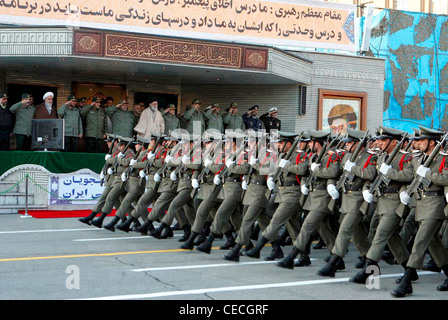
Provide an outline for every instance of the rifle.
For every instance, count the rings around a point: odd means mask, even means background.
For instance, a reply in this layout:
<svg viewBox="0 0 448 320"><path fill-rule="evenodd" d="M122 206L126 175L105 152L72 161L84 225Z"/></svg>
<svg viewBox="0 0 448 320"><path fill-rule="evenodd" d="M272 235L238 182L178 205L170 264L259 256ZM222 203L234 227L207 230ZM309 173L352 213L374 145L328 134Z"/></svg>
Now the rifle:
<svg viewBox="0 0 448 320"><path fill-rule="evenodd" d="M343 173L339 179L337 183L336 187L339 192L343 191L344 194L346 192L345 188L345 184L349 181L352 182L354 178L354 175L350 172L344 169ZM356 149L355 150L351 155L348 161L355 162L359 154L363 147L367 145L368 136L369 132L367 131L363 137L359 142ZM331 199L328 205L329 211L333 211L337 200Z"/></svg>
<svg viewBox="0 0 448 320"><path fill-rule="evenodd" d="M120 139L128 142L127 144L121 153L124 154L133 142L135 138L135 135L133 138L129 138L121 137ZM116 172L119 165L119 162L117 161L116 160L112 168L114 173L115 172Z"/></svg>
<svg viewBox="0 0 448 320"><path fill-rule="evenodd" d="M110 138L111 136L113 139L110 147L109 148L107 155L112 155L113 147L114 149L114 144L115 140L121 138L120 136L113 134L108 134L106 135ZM107 162L106 162L103 167L101 171L104 175L109 166ZM104 182L104 178L102 178L100 184L100 186L102 186Z"/></svg>
<svg viewBox="0 0 448 320"><path fill-rule="evenodd" d="M160 143L162 145L159 147L163 148L163 143L162 143L165 138L166 137L162 135L158 135L158 137L155 143L153 148L150 153L150 154L154 155L158 149L157 148ZM144 171L146 175L149 173L149 169L151 166L152 165L148 161L146 166L144 170ZM143 179L142 177L141 179Z"/></svg>
<svg viewBox="0 0 448 320"><path fill-rule="evenodd" d="M370 185L369 192L372 194L376 194L380 191L380 187L384 185L389 185L390 181L390 179L386 177L383 173L379 172L373 183ZM389 157L385 163L387 164L385 165L390 165L393 161L401 149L402 146L406 138L407 134L408 133L405 133L400 141L395 147L389 156ZM360 208L360 212L364 214L366 214L369 204L367 201L364 201Z"/></svg>
<svg viewBox="0 0 448 320"><path fill-rule="evenodd" d="M134 170L133 166L128 166L123 173L125 175L126 179L127 180L129 176L133 171ZM141 147L138 152L134 155L133 160L137 160L140 155L140 154L142 151L143 147ZM149 140L147 140L141 137L137 137L137 140L143 144L144 143L149 143Z"/></svg>
<svg viewBox="0 0 448 320"><path fill-rule="evenodd" d="M338 142L338 137L340 136L340 132L330 143L330 136L328 136L326 141L317 157L316 161L314 161L314 163L319 164L321 163L323 157L329 149L333 147ZM305 183L305 186L310 190L311 190L317 178L313 172L311 172L310 175ZM307 197L307 195L303 194L302 194L299 201L301 206L304 204Z"/></svg>
<svg viewBox="0 0 448 320"><path fill-rule="evenodd" d="M177 175L182 173L185 168L185 166L182 162L181 164L177 166L175 170L173 172ZM194 151L195 151L199 144L200 147L201 141L202 140L199 140L193 145L189 153L189 158L191 159L192 156Z"/></svg>
<svg viewBox="0 0 448 320"><path fill-rule="evenodd" d="M254 170L255 169L251 166L250 165L249 172L245 175L244 179L247 183L247 187L248 186L250 182L250 178ZM257 142L254 147L255 147L255 158L257 159L259 155L258 154L258 142ZM241 198L243 201L246 191L244 188L242 192Z"/></svg>
<svg viewBox="0 0 448 320"><path fill-rule="evenodd" d="M291 158L303 134L303 130L300 134L294 141L287 153L284 159L289 161ZM284 171L278 165L277 167L273 177L272 178L275 183L277 183ZM266 193L267 200L271 198L274 192L274 190L268 190ZM280 162L283 158L282 159L283 154L283 150L282 149L282 154L279 158Z"/></svg>
<svg viewBox="0 0 448 320"><path fill-rule="evenodd" d="M419 175L416 175L411 183L407 186L406 191L410 198L415 194L418 201L420 199L420 195L418 193L419 189L423 186L425 187L429 187L431 183L429 180ZM439 152L442 147L443 143L448 137L448 131L441 139L437 144L429 156L426 160L423 165L424 167L428 168L439 153ZM406 205L401 202L395 211L400 217L404 216L407 205Z"/></svg>
<svg viewBox="0 0 448 320"><path fill-rule="evenodd" d="M166 160L160 169L159 167L159 169L156 174L161 175L162 175L166 170L167 169L171 168L170 164L169 166ZM179 141L170 152L176 153L178 150L182 145ZM160 183L160 181L158 182L156 182L156 186L154 188L156 191ZM171 144L170 145L171 147Z"/></svg>

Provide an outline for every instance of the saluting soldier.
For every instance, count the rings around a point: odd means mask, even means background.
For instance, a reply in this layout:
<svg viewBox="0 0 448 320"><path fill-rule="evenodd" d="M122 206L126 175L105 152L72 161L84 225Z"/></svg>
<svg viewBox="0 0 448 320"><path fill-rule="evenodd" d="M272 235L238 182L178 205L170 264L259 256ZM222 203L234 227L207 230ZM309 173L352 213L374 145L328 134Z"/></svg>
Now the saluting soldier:
<svg viewBox="0 0 448 320"><path fill-rule="evenodd" d="M329 195L334 190L328 190L327 185L334 185L340 173L340 156L334 147L327 151L320 163L314 162L314 157L311 158L310 170L316 178L316 180L309 191L305 184L301 184L301 193L308 195L303 209L309 211L305 219L298 235L294 243L294 247L288 256L278 262L278 266L291 269L295 266L307 266L312 264L307 252L307 245L314 231L317 230L326 244L328 249L332 250L336 236L328 223L333 213L329 210L328 205L331 199L335 199L335 194ZM320 153L330 133L323 131L309 130L312 152L316 155ZM294 265L294 259L299 254L301 255L298 263ZM341 270L345 266L340 266Z"/></svg>
<svg viewBox="0 0 448 320"><path fill-rule="evenodd" d="M444 189L448 184L448 166L446 162L446 154L441 153L437 154L434 160L427 166L423 165L438 143L444 134L443 132L421 126L419 126L420 130L419 145L420 150L423 154L418 161L412 162L413 169L415 175L427 180L431 183L427 187L424 183L414 196L416 201L415 218L419 225L410 256L405 266L406 270L402 278L395 281L400 284L391 292L394 297L402 297L413 292L411 281L417 280L418 276L416 270L422 268L426 252L428 249L436 263L443 271L447 278L442 285L437 287L437 291L448 291L448 253L443 244L439 232L445 218L444 212L445 202L445 194ZM407 205L411 200L411 196L405 191L401 191L400 196L401 202Z"/></svg>
<svg viewBox="0 0 448 320"><path fill-rule="evenodd" d="M125 100L120 100L117 106L113 105L105 108L105 112L110 119L112 124L112 132L123 137L127 137L129 138L133 137L133 130L137 123L137 118L133 111L129 110L129 102Z"/></svg>
<svg viewBox="0 0 448 320"><path fill-rule="evenodd" d="M219 131L220 133L224 133L224 125L222 116L219 114L220 108L220 104L215 102L210 106L205 109L204 112L203 116L206 121L207 125L206 126L207 130L211 129L215 129Z"/></svg>
<svg viewBox="0 0 448 320"><path fill-rule="evenodd" d="M176 108L174 104L169 104L167 108L164 111L163 118L165 122L165 135L169 135L170 132L175 130L180 129L180 123L179 119L175 114Z"/></svg>
<svg viewBox="0 0 448 320"><path fill-rule="evenodd" d="M16 146L17 150L29 151L31 149L32 121L36 109L32 102L32 98L30 94L24 93L21 101L11 106L10 111L15 114L15 123L13 133L16 137Z"/></svg>
<svg viewBox="0 0 448 320"><path fill-rule="evenodd" d="M413 172L411 163L412 157L412 153L402 151L395 157L390 165L386 164L387 159L402 138L405 133L404 131L380 126L377 131L377 145L383 152L378 159L378 171L386 176L390 181L387 186L382 186L380 192L380 196L377 192L377 206L376 213L379 218L379 222L369 250L366 255L366 263L363 269L349 280L355 283L364 284L370 274L367 270L372 271L371 265L379 269L378 263L381 259L386 245L387 244L396 260L400 264L405 268L409 257L409 253L399 234L398 227L402 219L399 215L395 212L400 203L399 193L400 189L412 181L413 177ZM366 185L363 195L364 200L370 203L374 200L375 196L369 192Z"/></svg>
<svg viewBox="0 0 448 320"><path fill-rule="evenodd" d="M363 223L364 216L360 210L359 210L364 200L362 194L363 186L370 181L373 181L377 173L376 169L377 155L368 151L365 146L361 147L360 151L355 161L350 161L352 154L357 148L366 134L364 131L347 128L347 137L343 139L346 152L341 164L347 172L353 176L352 180L347 178L345 184L342 188L340 214L341 212L341 222L334 246L331 251L331 257L327 265L318 271L317 275L334 277L337 270L337 266L347 253L351 238L362 257L365 257L370 247L370 243L368 240L368 231Z"/></svg>
<svg viewBox="0 0 448 320"><path fill-rule="evenodd" d="M83 137L83 128L82 121L79 108L77 107L78 99L73 95L69 95L66 103L59 108L57 112L60 117L65 119L64 123L65 129L65 146L64 150L67 152L76 152L78 144L78 139Z"/></svg>
<svg viewBox="0 0 448 320"><path fill-rule="evenodd" d="M238 106L236 102L232 102L229 107L228 111L223 117L223 121L225 130L245 130L245 127L244 122L242 117L238 112Z"/></svg>
<svg viewBox="0 0 448 320"><path fill-rule="evenodd" d="M293 240L296 239L301 227L300 216L302 209L299 200L301 196L300 183L308 175L309 169L308 161L310 156L306 151L310 139L308 133L303 133L299 140L297 149L292 154L290 160L284 158L289 151L293 144L297 134L279 131L278 149L280 153L278 165L282 171L279 181L275 182L272 173L267 180L267 185L270 191L277 190L274 194L274 202L279 204L273 215L267 227L263 230L261 238L254 248L246 252L246 256L259 259L262 248L270 241L273 249L267 260L272 260L283 257L283 253L277 239L280 228L284 226Z"/></svg>
<svg viewBox="0 0 448 320"><path fill-rule="evenodd" d="M281 129L281 121L278 117L278 109L275 107L273 107L268 110L268 113L263 114L260 118L262 121L264 125L267 134L268 133L269 134L271 130L276 130L280 131Z"/></svg>
<svg viewBox="0 0 448 320"><path fill-rule="evenodd" d="M96 97L94 97L90 105L86 105L82 108L80 112L81 116L85 118L86 122L86 129L84 135L86 139L86 153L97 153L101 152L101 145L102 141L105 137L106 130L107 126L107 117L104 109L100 107L100 100Z"/></svg>
<svg viewBox="0 0 448 320"><path fill-rule="evenodd" d="M205 122L204 117L201 111L200 110L201 103L199 99L194 99L191 105L191 109L185 111L183 117L187 120L186 129L190 134L194 134L193 133L202 135L205 129Z"/></svg>

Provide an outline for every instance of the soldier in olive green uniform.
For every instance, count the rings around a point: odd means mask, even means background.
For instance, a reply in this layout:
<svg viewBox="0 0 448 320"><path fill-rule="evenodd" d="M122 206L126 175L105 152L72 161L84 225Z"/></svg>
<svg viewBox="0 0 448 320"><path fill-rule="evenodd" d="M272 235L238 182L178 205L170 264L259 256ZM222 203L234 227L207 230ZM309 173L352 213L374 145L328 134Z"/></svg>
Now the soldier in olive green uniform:
<svg viewBox="0 0 448 320"><path fill-rule="evenodd" d="M163 118L165 122L165 135L169 135L170 132L175 130L180 129L180 123L179 119L175 114L176 108L174 104L169 104L165 111L161 113L163 113Z"/></svg>
<svg viewBox="0 0 448 320"><path fill-rule="evenodd" d="M242 117L238 112L238 106L236 102L232 102L228 111L223 117L223 122L225 130L229 129L230 130L245 130L245 127L244 122Z"/></svg>
<svg viewBox="0 0 448 320"><path fill-rule="evenodd" d="M406 270L402 278L397 280L399 284L397 288L391 292L394 297L402 297L413 292L411 282L419 278L415 269L421 269L423 265L425 254L428 249L436 263L443 271L447 278L443 284L436 288L440 291L448 291L448 253L442 243L439 232L445 218L444 212L445 202L445 196L444 189L448 184L448 166L446 163L446 155L437 154L428 167L423 165L431 153L442 136L443 132L419 126L420 130L419 144L420 150L423 154L418 161L412 163L416 178L420 177L429 181L429 185L422 184L415 196L416 202L415 219L419 225L410 256L406 266ZM410 195L405 191L401 191L400 196L400 201L406 205L411 201Z"/></svg>
<svg viewBox="0 0 448 320"><path fill-rule="evenodd" d="M32 121L36 109L34 105L31 104L31 97L28 93L23 93L21 101L11 106L10 111L15 114L15 123L13 133L16 137L16 146L17 150L29 151L31 148L31 135Z"/></svg>
<svg viewBox="0 0 448 320"><path fill-rule="evenodd" d="M340 155L332 148L326 152L322 159L321 163L311 162L310 169L316 178L316 180L310 191L305 184L301 184L301 190L303 194L308 195L303 209L309 211L304 221L299 234L294 243L294 247L290 254L282 260L278 262L278 266L285 268L294 268L294 266L306 266L312 264L307 253L307 245L313 232L317 230L326 244L330 251L333 247L336 236L330 226L328 222L333 213L327 208L331 197L327 190L327 185L335 183L340 173ZM318 154L321 150L326 142L326 140L330 133L321 131L309 130L312 146L313 153ZM301 256L298 264L294 264L294 259L300 252Z"/></svg>
<svg viewBox="0 0 448 320"><path fill-rule="evenodd" d="M170 226L176 214L183 208L185 212L188 222L187 224L182 224L182 220L179 222L180 226L184 231L184 238L179 241L184 241L188 239L190 235L191 226L194 221L194 215L193 200L191 197L192 186L191 181L193 173L201 168L201 153L202 155L200 136L190 135L183 135L182 138L184 145L182 149L182 158L174 166L176 169L171 172L170 179L174 181L178 181L178 186L175 197L171 202L165 215L161 221L161 225L151 233L156 238L160 238L162 232L165 228L168 233L172 233Z"/></svg>
<svg viewBox="0 0 448 320"><path fill-rule="evenodd" d="M67 102L60 107L57 112L61 118L65 119L64 123L65 129L65 143L64 150L67 152L76 152L78 144L78 138L82 138L83 132L83 128L82 121L79 108L75 105L79 102L74 95L69 95Z"/></svg>
<svg viewBox="0 0 448 320"><path fill-rule="evenodd" d="M110 119L112 124L112 132L123 137L129 137L127 138L133 137L134 133L133 130L137 123L137 118L133 112L128 109L129 103L125 100L120 100L119 104L116 106L113 105L106 108L105 111L107 115Z"/></svg>
<svg viewBox="0 0 448 320"><path fill-rule="evenodd" d="M130 148L126 149L126 147L132 139L122 137L120 140L120 145L126 145L124 149L117 154L113 159L115 160L114 164L107 170L110 175L115 174L114 179L112 183L111 189L106 198L103 206L101 209L101 216L92 221L92 225L101 228L104 220L107 215L110 214L117 200L121 200L125 193L125 183L121 180L121 175L129 164L129 162L134 155L134 151Z"/></svg>
<svg viewBox="0 0 448 320"><path fill-rule="evenodd" d="M240 228L236 225L241 225L241 218L233 215L242 204L241 194L243 190L241 185L242 181L240 175L232 172L229 167L235 164L240 165L244 163L244 140L246 135L235 132L229 132L226 136L226 163L224 168L219 173L215 174L214 180L214 184L219 185L222 183L222 188L218 197L223 199L223 200L213 220L210 230L210 234L206 241L195 248L200 252L210 253L213 241L217 237L223 232L226 236L229 243L234 242L233 236L230 229L225 229L231 217L233 217L232 222L236 229ZM234 221L237 219L240 221ZM225 245L227 248L229 245Z"/></svg>
<svg viewBox="0 0 448 320"><path fill-rule="evenodd" d="M206 108L204 114L203 113L204 119L205 119L207 124L206 127L207 130L211 129L215 129L219 131L220 133L224 133L224 125L222 117L219 113L220 109L220 105L217 103L213 103L210 107Z"/></svg>
<svg viewBox="0 0 448 320"><path fill-rule="evenodd" d="M356 149L366 133L367 132L348 128L347 131L348 136L343 140L346 144L345 148L347 152L342 160L342 166L344 166L344 170L353 176L351 181L348 177L344 186L339 191L342 199L339 211L342 214L340 227L331 253L331 257L328 263L325 267L318 271L317 275L334 277L338 265L347 252L351 239L352 239L361 256L365 257L370 247L370 243L368 240L368 232L363 223L364 216L359 209L363 202L362 190L364 185L376 177L376 164L377 158L376 154L369 153L365 146L361 149L355 161L350 161L352 154Z"/></svg>
<svg viewBox="0 0 448 320"><path fill-rule="evenodd" d="M204 117L202 113L199 109L200 109L201 102L197 99L194 99L192 102L191 109L185 111L183 117L187 120L186 129L190 134L198 134L202 135L205 129L205 122Z"/></svg>
<svg viewBox="0 0 448 320"><path fill-rule="evenodd" d="M140 178L138 170L134 170L134 164L145 161L147 157L148 151L149 140L145 139L142 137L138 137L138 140L134 142L136 154L132 158L130 157L126 158L123 164L126 168L121 175L121 179L125 184L125 189L126 193L112 221L103 227L111 231L115 231L115 226L120 220L125 220L126 213L130 213L132 203L141 197L145 191L145 185L146 181Z"/></svg>
<svg viewBox="0 0 448 320"><path fill-rule="evenodd" d="M391 180L389 184L381 188L381 195L377 197L377 206L376 210L379 217L379 222L369 250L366 256L366 263L363 269L358 272L350 281L355 283L364 284L367 279L370 275L367 271L373 268L369 266L374 266L379 269L378 262L381 260L386 244L388 245L397 262L405 268L409 253L405 245L399 235L399 231L398 227L402 219L399 215L395 212L400 203L399 193L401 188L411 182L413 178L413 172L411 163L412 157L412 153L399 153L392 162L389 167L386 163L386 159L393 150L396 145L405 133L403 131L380 126L377 132L377 143L383 152L378 159L379 174L381 173ZM363 193L364 200L368 202L372 202L375 196L366 189Z"/></svg>
<svg viewBox="0 0 448 320"><path fill-rule="evenodd" d="M247 257L259 258L262 248L270 241L273 248L272 254L265 259L270 260L282 257L278 252L282 252L277 240L278 232L282 226L285 226L292 239L295 240L300 230L301 224L299 215L302 210L299 200L301 196L300 183L308 174L308 161L309 155L305 152L309 141L309 135L304 133L298 139L300 140L298 148L291 155L290 160L284 158L292 146L295 134L283 132L279 132L280 138L278 147L281 153L279 157L279 165L282 171L280 178L277 182L273 180L273 175L270 175L267 181L268 188L272 191L278 190L273 194L275 203L279 203L268 226L263 230L261 239L254 248L246 252Z"/></svg>
<svg viewBox="0 0 448 320"><path fill-rule="evenodd" d="M105 136L107 125L107 117L105 111L100 106L100 100L96 97L92 99L92 104L84 106L81 110L81 116L85 118L86 124L86 128L84 136L86 137L86 153L97 153L101 152L101 143Z"/></svg>

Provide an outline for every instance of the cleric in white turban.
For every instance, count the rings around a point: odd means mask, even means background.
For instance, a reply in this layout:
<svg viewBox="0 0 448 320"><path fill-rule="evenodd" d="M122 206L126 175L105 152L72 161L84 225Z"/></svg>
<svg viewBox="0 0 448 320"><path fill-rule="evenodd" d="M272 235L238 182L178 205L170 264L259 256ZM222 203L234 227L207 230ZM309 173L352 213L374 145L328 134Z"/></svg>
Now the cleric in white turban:
<svg viewBox="0 0 448 320"><path fill-rule="evenodd" d="M57 119L58 117L57 112L57 108L54 104L53 102L54 98L54 93L52 92L48 92L44 94L43 98L44 102L37 106L36 109L34 116L35 119L50 119L52 118Z"/></svg>

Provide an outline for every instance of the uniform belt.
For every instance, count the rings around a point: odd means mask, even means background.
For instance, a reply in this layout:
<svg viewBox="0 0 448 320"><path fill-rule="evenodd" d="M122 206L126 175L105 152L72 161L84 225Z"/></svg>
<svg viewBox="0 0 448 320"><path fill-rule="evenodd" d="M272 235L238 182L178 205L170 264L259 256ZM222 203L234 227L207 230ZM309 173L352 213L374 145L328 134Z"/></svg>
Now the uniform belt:
<svg viewBox="0 0 448 320"><path fill-rule="evenodd" d="M400 188L382 188L381 192L385 194L389 194L398 193L400 190Z"/></svg>
<svg viewBox="0 0 448 320"><path fill-rule="evenodd" d="M283 182L279 185L282 186L297 186L301 184L297 181L285 181L287 182Z"/></svg>
<svg viewBox="0 0 448 320"><path fill-rule="evenodd" d="M266 185L267 184L266 181L250 181L250 184L262 185Z"/></svg>
<svg viewBox="0 0 448 320"><path fill-rule="evenodd" d="M228 182L241 182L241 179L240 178L230 177L225 180L226 184Z"/></svg>
<svg viewBox="0 0 448 320"><path fill-rule="evenodd" d="M355 187L347 186L345 189L348 191L360 191L363 189L360 187Z"/></svg>
<svg viewBox="0 0 448 320"><path fill-rule="evenodd" d="M326 190L326 185L316 185L318 186L314 186L313 189L314 190Z"/></svg>
<svg viewBox="0 0 448 320"><path fill-rule="evenodd" d="M190 174L184 174L183 173L182 178L188 179L191 179L192 175Z"/></svg>
<svg viewBox="0 0 448 320"><path fill-rule="evenodd" d="M420 195L423 196L444 196L444 192L442 190L430 191L422 191L424 190L420 191Z"/></svg>

